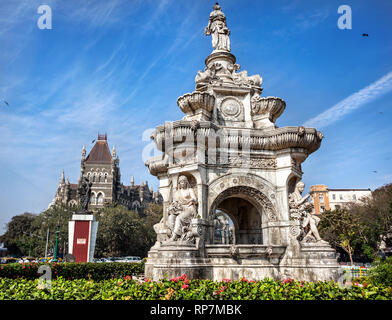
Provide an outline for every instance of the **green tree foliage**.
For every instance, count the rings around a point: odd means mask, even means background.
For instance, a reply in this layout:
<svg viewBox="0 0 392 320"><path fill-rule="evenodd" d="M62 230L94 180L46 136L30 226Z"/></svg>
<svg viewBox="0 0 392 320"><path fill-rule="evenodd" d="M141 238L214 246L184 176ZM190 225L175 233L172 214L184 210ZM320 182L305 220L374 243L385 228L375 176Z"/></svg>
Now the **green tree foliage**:
<svg viewBox="0 0 392 320"><path fill-rule="evenodd" d="M336 248L340 248L348 254L352 263L353 255L363 260L371 261L375 259L377 255L380 236L389 234L391 237L387 239L387 245L392 246L392 184L388 184L373 191L371 197L360 199L360 202L348 204L347 208L328 211L322 214L318 228L322 238L329 242Z"/></svg>
<svg viewBox="0 0 392 320"><path fill-rule="evenodd" d="M49 238L48 245L49 251L52 255L55 241L56 234L55 236L56 227L59 226L60 228L58 247L58 252L63 253L67 251L68 241L68 223L72 216L79 208L72 207L65 205L56 205L44 211L34 219L33 227L36 231L37 236L41 237L37 239L39 244L36 248L35 252L35 256L45 256L45 251L46 239L48 228L49 230Z"/></svg>
<svg viewBox="0 0 392 320"><path fill-rule="evenodd" d="M162 214L162 206L156 205L151 205L147 208L142 216L135 212L128 210L120 205L115 206L110 206L102 209L97 213L98 229L96 245L96 257L102 257L125 256L131 255L145 257L148 251L156 240L156 235L153 229L153 225L161 220Z"/></svg>
<svg viewBox="0 0 392 320"><path fill-rule="evenodd" d="M0 242L4 242L5 246L8 250L8 254L17 256L24 255L28 255L30 250L35 247L37 239L29 233L33 233L34 229L32 226L34 219L37 215L30 213L26 213L19 215L14 216L11 220L7 225L7 231L0 238Z"/></svg>
<svg viewBox="0 0 392 320"><path fill-rule="evenodd" d="M327 211L322 214L320 222L318 226L319 231L322 238L330 243L333 247L342 249L349 255L351 264L353 264L353 255L357 248L357 247L361 245L365 239L363 235L363 229L358 216L356 216L350 211L346 209L339 209L331 211Z"/></svg>

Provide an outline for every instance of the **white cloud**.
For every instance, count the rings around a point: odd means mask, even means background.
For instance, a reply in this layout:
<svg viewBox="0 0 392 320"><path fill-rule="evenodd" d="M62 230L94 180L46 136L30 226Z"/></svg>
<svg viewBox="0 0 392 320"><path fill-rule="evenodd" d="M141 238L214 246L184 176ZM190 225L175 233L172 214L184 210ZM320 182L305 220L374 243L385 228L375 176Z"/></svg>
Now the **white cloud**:
<svg viewBox="0 0 392 320"><path fill-rule="evenodd" d="M346 115L352 112L362 106L381 96L386 93L392 90L392 72L390 72L373 83L339 102L332 107L326 110L320 114L305 122L303 125L309 127L315 127L320 128L325 127L341 119Z"/></svg>

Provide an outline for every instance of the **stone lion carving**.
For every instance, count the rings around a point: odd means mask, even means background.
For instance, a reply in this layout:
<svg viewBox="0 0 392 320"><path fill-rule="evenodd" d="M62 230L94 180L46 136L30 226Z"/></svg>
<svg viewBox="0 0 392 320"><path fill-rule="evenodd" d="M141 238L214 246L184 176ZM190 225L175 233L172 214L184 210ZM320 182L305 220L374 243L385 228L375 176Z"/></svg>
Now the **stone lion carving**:
<svg viewBox="0 0 392 320"><path fill-rule="evenodd" d="M307 200L311 197L308 193L305 197L301 196L305 186L305 184L301 181L296 184L294 192L289 195L289 208L290 218L301 222L299 235L302 239L303 242L326 242L321 239L318 231L317 226L320 220L321 219L312 214L313 208L313 204Z"/></svg>
<svg viewBox="0 0 392 320"><path fill-rule="evenodd" d="M197 198L193 190L190 186L189 182L186 176L181 175L178 180L178 184L177 189L174 193L174 201L169 205L168 210L169 215L167 225L171 232L171 236L169 241L173 241L182 240L187 241L192 239L191 220L197 216Z"/></svg>

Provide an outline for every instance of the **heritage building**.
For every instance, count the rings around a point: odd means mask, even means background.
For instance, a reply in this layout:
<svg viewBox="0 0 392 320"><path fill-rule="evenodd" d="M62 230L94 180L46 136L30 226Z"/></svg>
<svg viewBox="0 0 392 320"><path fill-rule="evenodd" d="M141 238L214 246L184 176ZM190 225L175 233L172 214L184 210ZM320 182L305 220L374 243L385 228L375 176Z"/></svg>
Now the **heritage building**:
<svg viewBox="0 0 392 320"><path fill-rule="evenodd" d="M371 197L371 189L331 189L324 185L315 185L310 187L311 200L314 205L314 211L317 215L325 211L338 209L342 208L348 204L353 203L358 203L361 198L367 197Z"/></svg>
<svg viewBox="0 0 392 320"><path fill-rule="evenodd" d="M140 212L150 203L162 203L162 197L158 191L153 191L152 187L149 187L147 181L139 185L135 185L133 176L131 179L131 183L128 187L121 182L121 177L119 163L119 157L117 156L115 147L110 151L107 141L107 135L98 134L98 139L86 158L86 148L83 146L81 158L81 170L79 179L77 184L70 183L69 179L65 179L64 172L62 173L58 187L54 198L49 207L55 204L61 203L73 206L80 203L80 190L83 176L91 182L91 194L89 206L91 210L101 208L105 205L112 203L117 203L122 205L130 210L134 210Z"/></svg>

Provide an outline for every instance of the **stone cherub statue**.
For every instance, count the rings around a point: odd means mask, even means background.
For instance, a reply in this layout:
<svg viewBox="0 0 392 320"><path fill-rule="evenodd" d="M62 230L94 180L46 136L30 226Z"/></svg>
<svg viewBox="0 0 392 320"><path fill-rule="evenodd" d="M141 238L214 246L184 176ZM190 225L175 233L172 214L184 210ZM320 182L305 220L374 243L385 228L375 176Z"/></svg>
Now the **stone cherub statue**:
<svg viewBox="0 0 392 320"><path fill-rule="evenodd" d="M290 217L295 220L298 220L302 222L301 227L301 232L303 236L302 241L307 242L325 242L320 236L317 228L320 218L312 214L313 208L313 204L307 200L311 197L308 193L304 198L302 195L305 185L301 180L295 185L295 191L289 195L289 207Z"/></svg>
<svg viewBox="0 0 392 320"><path fill-rule="evenodd" d="M230 37L229 39L230 31L226 24L226 18L224 14L221 10L221 8L217 2L213 8L214 10L210 15L208 24L204 31L206 35L212 35L212 45L215 50L219 50L230 51Z"/></svg>
<svg viewBox="0 0 392 320"><path fill-rule="evenodd" d="M169 205L168 210L169 215L167 225L171 232L171 236L169 241L175 241L179 239L184 240L188 240L191 236L191 230L190 226L192 218L196 218L197 214L197 198L186 176L181 175L178 180L178 184L177 189L174 193L174 201Z"/></svg>
<svg viewBox="0 0 392 320"><path fill-rule="evenodd" d="M83 179L81 185L79 189L80 198L80 202L82 207L82 212L87 212L88 210L88 205L90 200L91 194L91 188L92 184L87 177L83 177Z"/></svg>

